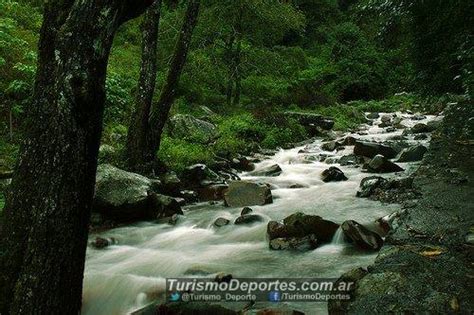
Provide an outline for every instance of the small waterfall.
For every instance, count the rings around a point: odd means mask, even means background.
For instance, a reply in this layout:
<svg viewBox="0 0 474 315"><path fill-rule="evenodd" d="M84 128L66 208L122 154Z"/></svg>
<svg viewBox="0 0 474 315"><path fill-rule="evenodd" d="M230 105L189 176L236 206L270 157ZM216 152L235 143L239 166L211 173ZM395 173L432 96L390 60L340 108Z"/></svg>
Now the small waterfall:
<svg viewBox="0 0 474 315"><path fill-rule="evenodd" d="M339 227L333 237L331 243L333 245L341 245L345 244L345 240L343 231L341 227Z"/></svg>

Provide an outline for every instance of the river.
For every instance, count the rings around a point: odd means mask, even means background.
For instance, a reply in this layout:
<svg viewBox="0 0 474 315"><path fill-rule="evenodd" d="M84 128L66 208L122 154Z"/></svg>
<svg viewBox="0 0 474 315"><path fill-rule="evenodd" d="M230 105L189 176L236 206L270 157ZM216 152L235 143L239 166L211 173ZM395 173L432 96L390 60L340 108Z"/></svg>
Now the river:
<svg viewBox="0 0 474 315"><path fill-rule="evenodd" d="M332 165L317 161L317 156L324 152L319 148L323 140L317 140L309 145L279 151L256 165L257 169L277 163L284 171L279 177L252 177L245 173L239 175L244 179L267 182L273 186L272 192L274 199L273 204L252 207L254 212L264 217L266 221L249 226L230 225L217 229L211 225L219 216L234 220L240 214L241 208L226 208L220 203L214 205L203 203L184 207L184 215L175 226L162 225L151 223L140 223L114 229L101 233L100 237L115 237L119 243L101 251L88 246L84 279L83 314L91 315L108 314L125 314L138 309L160 296L164 290L166 277L193 276L211 276L222 272L238 277L336 277L353 268L370 265L378 254L362 252L336 238L332 243L307 252L269 251L266 229L268 221L282 219L296 212L318 215L340 224L346 220L355 220L361 223L368 223L398 210L398 205L391 205L355 197L361 180L370 175L362 172L360 167L333 165L340 168L349 179L343 182L323 183L320 178L321 172ZM383 141L392 136L402 134L402 129L387 133L384 129L377 126L379 118L373 126L362 125L361 129L366 131L367 135L351 134L356 138L368 140ZM291 308L310 314L327 314L327 304L322 302L286 304ZM425 123L436 117L428 116L423 120L412 120L411 115L398 113L403 119L402 124L410 127L419 122ZM419 163L399 163L405 170L404 175L414 171ZM352 153L353 147L348 145L344 150L332 154L338 157ZM291 184L299 184L306 188L290 189ZM416 142L411 138L410 143L428 143L428 139ZM400 175L389 174L384 177ZM306 153L299 153L304 148ZM95 238L97 234L89 236Z"/></svg>

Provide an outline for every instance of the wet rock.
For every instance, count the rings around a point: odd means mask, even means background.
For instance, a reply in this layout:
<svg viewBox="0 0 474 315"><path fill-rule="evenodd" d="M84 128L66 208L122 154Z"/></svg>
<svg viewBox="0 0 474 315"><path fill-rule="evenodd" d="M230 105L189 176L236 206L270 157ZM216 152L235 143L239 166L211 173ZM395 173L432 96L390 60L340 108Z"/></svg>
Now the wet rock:
<svg viewBox="0 0 474 315"><path fill-rule="evenodd" d="M116 239L112 237L110 238L108 238L96 237L95 240L90 243L90 245L97 249L103 249L112 245L114 245L118 243Z"/></svg>
<svg viewBox="0 0 474 315"><path fill-rule="evenodd" d="M230 183L229 188L226 192L224 196L225 203L229 206L234 207L240 207L258 205L263 205L268 204L273 202L273 200L270 188L266 184L257 183L246 181L235 181Z"/></svg>
<svg viewBox="0 0 474 315"><path fill-rule="evenodd" d="M321 176L323 182L344 181L346 181L348 179L345 175L339 168L335 167L331 167L328 169L324 170Z"/></svg>
<svg viewBox="0 0 474 315"><path fill-rule="evenodd" d="M211 314L216 315L239 315L240 313L236 311L225 308L222 306L217 304L203 303L172 302L159 305L154 311L153 309L153 314L158 315L207 315Z"/></svg>
<svg viewBox="0 0 474 315"><path fill-rule="evenodd" d="M170 171L159 177L162 184L161 187L163 193L166 194L174 196L179 196L180 194L181 185L181 181L178 177L175 172Z"/></svg>
<svg viewBox="0 0 474 315"><path fill-rule="evenodd" d="M356 283L365 277L369 272L365 269L361 268L357 268L343 274L336 282L334 287L338 287L342 283ZM338 298L328 300L328 311L329 315L333 315L348 314L349 306L351 301ZM347 292L351 297L355 296L355 292L357 288L357 285L352 285Z"/></svg>
<svg viewBox="0 0 474 315"><path fill-rule="evenodd" d="M425 124L423 123L419 123L410 128L411 129L406 129L403 131L403 135L426 133L433 131Z"/></svg>
<svg viewBox="0 0 474 315"><path fill-rule="evenodd" d="M413 177L398 178L392 179L387 179L377 176L371 176L363 179L361 182L359 190L356 195L357 197L368 198L385 202L398 202L410 200L418 197L418 194L413 187Z"/></svg>
<svg viewBox="0 0 474 315"><path fill-rule="evenodd" d="M355 144L357 140L357 138L350 136L346 136L343 140L339 142L340 145L347 146L351 146L355 145Z"/></svg>
<svg viewBox="0 0 474 315"><path fill-rule="evenodd" d="M186 186L194 188L194 187L205 186L212 184L219 183L224 183L224 179L217 174L216 172L212 171L209 167L204 164L196 164L186 168L183 172L182 178L184 183L185 181Z"/></svg>
<svg viewBox="0 0 474 315"><path fill-rule="evenodd" d="M388 181L384 178L379 176L372 176L364 178L361 182L359 190L356 195L358 197L365 198L370 196L374 194L376 189L380 188L383 184L387 182Z"/></svg>
<svg viewBox="0 0 474 315"><path fill-rule="evenodd" d="M424 140L428 139L428 135L426 134L418 134L414 136L414 140Z"/></svg>
<svg viewBox="0 0 474 315"><path fill-rule="evenodd" d="M398 131L397 130L397 128L393 127L387 127L385 130L386 133L390 133Z"/></svg>
<svg viewBox="0 0 474 315"><path fill-rule="evenodd" d="M295 213L284 219L282 223L274 221L270 221L267 226L267 233L270 240L278 238L302 237L314 234L318 240L322 243L331 241L339 225L333 222L324 219L319 216L311 215L307 215L303 213Z"/></svg>
<svg viewBox="0 0 474 315"><path fill-rule="evenodd" d="M303 251L315 249L318 245L318 241L315 235L312 234L307 236L303 237L278 238L271 240L269 244L270 249L275 250L294 250Z"/></svg>
<svg viewBox="0 0 474 315"><path fill-rule="evenodd" d="M364 156L370 158L372 158L379 154L384 156L389 159L396 157L398 153L395 149L389 146L381 144L376 143L366 142L356 141L354 148L354 155Z"/></svg>
<svg viewBox="0 0 474 315"><path fill-rule="evenodd" d="M353 154L349 154L351 155L346 155L341 157L338 161L338 162L341 166L356 165L360 165L365 163L365 161L364 157L355 155Z"/></svg>
<svg viewBox="0 0 474 315"><path fill-rule="evenodd" d="M369 113L366 116L366 118L371 119L378 119L380 117L379 113L373 112Z"/></svg>
<svg viewBox="0 0 474 315"><path fill-rule="evenodd" d="M419 113L415 113L411 118L413 120L422 120L426 119L426 116Z"/></svg>
<svg viewBox="0 0 474 315"><path fill-rule="evenodd" d="M93 207L93 211L101 214L105 219L109 219L118 222L128 222L144 220L153 220L158 218L163 210L167 205L158 204L153 196L156 195L155 191L158 191L161 185L159 181L149 179L141 175L124 171L106 163L98 166L96 179L95 192Z"/></svg>
<svg viewBox="0 0 474 315"><path fill-rule="evenodd" d="M364 227L364 226L353 220L348 220L341 225L344 235L349 241L353 243L358 247L362 249L369 250L379 250L383 245L383 241L381 237L377 234Z"/></svg>
<svg viewBox="0 0 474 315"><path fill-rule="evenodd" d="M240 156L238 157L233 159L231 165L234 169L241 171L249 172L254 170L255 168L255 164L245 157Z"/></svg>
<svg viewBox="0 0 474 315"><path fill-rule="evenodd" d="M306 113L291 111L285 111L282 115L286 118L292 118L296 119L299 123L307 128L312 129L320 128L323 130L331 130L334 125L334 119L330 117L326 117L318 114L310 113Z"/></svg>
<svg viewBox="0 0 474 315"><path fill-rule="evenodd" d="M196 188L199 198L202 201L210 201L214 200L215 201L224 199L224 195L228 188L228 184L212 184L207 186Z"/></svg>
<svg viewBox="0 0 474 315"><path fill-rule="evenodd" d="M241 212L241 216L243 216L251 213L254 211L249 207L244 207Z"/></svg>
<svg viewBox="0 0 474 315"><path fill-rule="evenodd" d="M230 222L230 220L221 217L221 218L216 219L214 223L212 224L216 227L222 227L228 225Z"/></svg>
<svg viewBox="0 0 474 315"><path fill-rule="evenodd" d="M308 186L301 184L295 183L297 184L292 184L287 188L293 189L297 189L308 188Z"/></svg>
<svg viewBox="0 0 474 315"><path fill-rule="evenodd" d="M422 145L416 145L418 146L413 146L409 148L404 149L401 153L399 158L398 158L397 162L410 162L419 161L423 159L423 157L427 151L426 147Z"/></svg>
<svg viewBox="0 0 474 315"><path fill-rule="evenodd" d="M208 144L214 141L218 136L218 132L216 126L206 121L202 120L196 118L191 115L178 114L174 116L169 120L168 125L169 131L171 136L175 138L181 139L185 139L193 142L197 142L203 144Z"/></svg>
<svg viewBox="0 0 474 315"><path fill-rule="evenodd" d="M198 201L199 199L197 192L190 190L182 190L181 192L180 190L180 195L184 200L185 198L186 203L193 203Z"/></svg>
<svg viewBox="0 0 474 315"><path fill-rule="evenodd" d="M235 220L234 224L239 225L246 224L250 224L258 222L263 222L264 220L262 216L253 214L245 214L247 215L242 215Z"/></svg>
<svg viewBox="0 0 474 315"><path fill-rule="evenodd" d="M164 217L157 220L157 223L160 224L176 225L179 219L179 215L175 214L173 215L168 217Z"/></svg>
<svg viewBox="0 0 474 315"><path fill-rule="evenodd" d="M388 136L387 140L392 141L404 141L408 139L405 136L401 135L394 135L389 137Z"/></svg>
<svg viewBox="0 0 474 315"><path fill-rule="evenodd" d="M369 162L368 166L368 170L371 172L378 173L387 173L404 171L404 169L392 162L382 155L377 155Z"/></svg>
<svg viewBox="0 0 474 315"><path fill-rule="evenodd" d="M338 146L338 143L335 141L330 141L322 144L321 147L322 150L331 152L335 150Z"/></svg>
<svg viewBox="0 0 474 315"><path fill-rule="evenodd" d="M428 122L427 123L427 127L428 127L430 131L434 131L440 128L442 124L442 120L432 120Z"/></svg>
<svg viewBox="0 0 474 315"><path fill-rule="evenodd" d="M256 171L254 171L249 175L256 176L275 177L280 175L282 173L282 169L281 168L278 164L274 164L274 165L269 166Z"/></svg>
<svg viewBox="0 0 474 315"><path fill-rule="evenodd" d="M178 214L182 215L183 213L181 207L177 199L171 197L151 192L149 195L150 200L150 204L151 204L153 208L157 210L155 216L158 219L162 218L171 217Z"/></svg>

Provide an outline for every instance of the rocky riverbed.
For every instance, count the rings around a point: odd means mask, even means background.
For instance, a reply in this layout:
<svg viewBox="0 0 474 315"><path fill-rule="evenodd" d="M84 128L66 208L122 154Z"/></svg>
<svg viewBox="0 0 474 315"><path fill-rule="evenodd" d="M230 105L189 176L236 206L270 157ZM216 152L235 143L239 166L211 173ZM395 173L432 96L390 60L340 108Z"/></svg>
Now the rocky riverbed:
<svg viewBox="0 0 474 315"><path fill-rule="evenodd" d="M406 113L370 113L368 122L352 132L344 134L327 131L320 137L290 149L224 162L231 165L212 170L203 165L190 166L184 177L176 178L171 175L157 179L148 179L107 166L99 167L95 207L100 225L106 221L117 228L91 234L85 273L83 314L117 314L135 311L152 304L165 302L164 289L165 277L215 277L222 273L238 277L286 277L337 278L347 271L372 264L394 219L398 218L399 205L388 203L419 199L419 193L413 185L413 173L418 169L431 137L431 132L438 128L440 117ZM279 306L309 314L319 314L328 312L326 303L286 303ZM227 303L222 305L234 311L247 307L245 303ZM252 306L254 310L267 308L268 304L259 302ZM237 174L231 169L246 169Z"/></svg>

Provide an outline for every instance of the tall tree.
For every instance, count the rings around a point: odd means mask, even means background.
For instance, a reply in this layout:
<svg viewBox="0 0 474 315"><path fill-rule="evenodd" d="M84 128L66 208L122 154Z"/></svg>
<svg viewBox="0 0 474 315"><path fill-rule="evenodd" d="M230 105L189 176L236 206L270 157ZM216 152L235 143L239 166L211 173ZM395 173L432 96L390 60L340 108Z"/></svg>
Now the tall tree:
<svg viewBox="0 0 474 315"><path fill-rule="evenodd" d="M162 0L157 0L147 11L141 26L142 35L141 54L141 63L140 76L138 81L137 92L134 111L128 131L126 149L128 166L131 171L142 173L146 173L150 168L149 162L153 160L153 156L146 156L150 154L149 150L143 150L149 146L150 137L149 119L156 83L157 61L157 46L160 15Z"/></svg>
<svg viewBox="0 0 474 315"><path fill-rule="evenodd" d="M187 5L183 23L176 43L170 65L165 82L161 90L159 98L157 102L152 104L151 108L147 107L142 117L148 117L148 122L140 125L142 129L139 133L144 133L146 140L141 147L141 151L138 159L129 157L129 165L131 169L138 170L142 173L153 173L156 165L156 154L159 149L162 133L165 125L168 118L171 107L176 97L177 88L181 74L185 64L190 46L193 32L196 25L200 6L200 0L190 0ZM134 132L136 125L129 129L129 139L131 138L130 132Z"/></svg>
<svg viewBox="0 0 474 315"><path fill-rule="evenodd" d="M33 102L28 109L25 138L7 199L4 215L5 225L2 231L2 251L0 259L0 314L76 314L80 313L84 264L91 205L93 196L99 144L101 133L105 94L105 81L108 59L115 32L122 23L141 14L154 1L118 0L109 1L89 0L53 0L44 2L44 18L40 36L38 66L35 84Z"/></svg>

